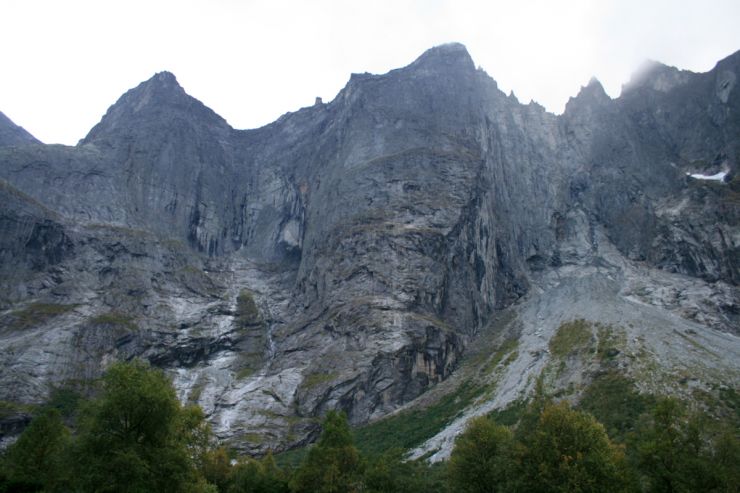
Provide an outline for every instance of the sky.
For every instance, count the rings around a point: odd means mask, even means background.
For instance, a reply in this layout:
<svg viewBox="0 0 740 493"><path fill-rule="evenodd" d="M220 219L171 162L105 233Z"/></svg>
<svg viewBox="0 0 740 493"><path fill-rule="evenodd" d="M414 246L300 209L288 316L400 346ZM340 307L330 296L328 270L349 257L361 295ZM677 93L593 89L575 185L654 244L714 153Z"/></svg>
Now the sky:
<svg viewBox="0 0 740 493"><path fill-rule="evenodd" d="M740 0L511 0L507 1L437 0L314 0L310 1L256 0L0 0L0 111L44 142L75 145L125 91L164 69L174 73L185 90L221 115L235 128L255 128L271 122L283 114L312 104L317 95L330 102L354 72L382 73L409 64L429 47L453 41L464 43L476 64L493 77L507 94L512 90L521 102L536 101L553 113L562 113L566 101L594 76L601 81L610 97L618 97L621 87L647 58L696 72L707 72L719 60L740 49Z"/></svg>

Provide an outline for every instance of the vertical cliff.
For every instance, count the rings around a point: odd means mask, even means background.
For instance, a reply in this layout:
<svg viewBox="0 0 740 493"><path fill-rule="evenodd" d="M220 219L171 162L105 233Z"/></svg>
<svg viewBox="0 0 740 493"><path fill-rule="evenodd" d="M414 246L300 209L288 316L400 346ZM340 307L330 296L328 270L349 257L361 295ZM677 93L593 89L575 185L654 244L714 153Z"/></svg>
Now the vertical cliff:
<svg viewBox="0 0 740 493"><path fill-rule="evenodd" d="M695 74L654 63L628 84L619 98L611 99L594 79L557 116L501 92L492 78L476 67L462 44L433 47L408 66L382 75L354 74L333 101L301 109L257 130L237 130L182 89L172 74L162 72L123 95L77 147L43 146L2 116L0 127L2 283L0 337L8 349L1 358L0 398L21 403L41 402L52 387L90 381L115 359L141 357L170 371L182 399L203 405L219 436L252 453L302 443L314 436L318 414L342 407L355 425L385 416L456 374L464 354L482 344L495 354L504 334L520 341L519 360L490 402L499 407L527 393L533 373L547 360L546 339L554 334L560 321L580 317L622 325L636 322L628 307L637 302L667 330L704 330L711 337L729 337L729 355L737 351L738 318L738 147L740 100L734 85L740 70L737 53L706 74ZM721 362L737 384L737 360ZM500 324L500 314L512 312L516 322Z"/></svg>

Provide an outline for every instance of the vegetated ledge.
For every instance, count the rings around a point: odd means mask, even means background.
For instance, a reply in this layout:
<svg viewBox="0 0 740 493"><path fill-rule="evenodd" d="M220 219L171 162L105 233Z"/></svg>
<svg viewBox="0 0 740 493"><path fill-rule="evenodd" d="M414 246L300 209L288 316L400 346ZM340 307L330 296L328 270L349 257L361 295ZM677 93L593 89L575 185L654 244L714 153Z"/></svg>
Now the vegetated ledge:
<svg viewBox="0 0 740 493"><path fill-rule="evenodd" d="M40 302L34 302L22 308L13 311L6 315L5 327L9 330L26 330L43 324L54 318L62 315L79 306L75 304L63 304Z"/></svg>

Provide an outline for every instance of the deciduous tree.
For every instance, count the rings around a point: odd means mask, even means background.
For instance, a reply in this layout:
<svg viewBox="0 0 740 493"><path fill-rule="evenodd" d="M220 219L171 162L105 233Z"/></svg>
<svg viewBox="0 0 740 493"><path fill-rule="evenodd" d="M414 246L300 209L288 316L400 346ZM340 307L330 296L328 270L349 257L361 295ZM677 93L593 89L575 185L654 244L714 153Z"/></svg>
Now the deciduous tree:
<svg viewBox="0 0 740 493"><path fill-rule="evenodd" d="M505 491L507 480L510 475L512 466L510 458L513 445L512 433L505 427L498 425L486 417L472 419L465 431L456 439L449 465L449 474L452 490L464 493L477 493Z"/></svg>

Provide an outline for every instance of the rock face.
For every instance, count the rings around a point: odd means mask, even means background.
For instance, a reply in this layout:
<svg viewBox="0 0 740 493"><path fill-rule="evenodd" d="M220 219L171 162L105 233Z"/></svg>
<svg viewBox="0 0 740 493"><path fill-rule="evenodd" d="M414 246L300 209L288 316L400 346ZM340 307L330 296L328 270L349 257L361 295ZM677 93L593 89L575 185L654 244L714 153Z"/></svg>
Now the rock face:
<svg viewBox="0 0 740 493"><path fill-rule="evenodd" d="M115 359L142 357L170 372L182 399L202 405L220 437L253 454L303 443L315 436L317 415L341 407L356 425L384 416L451 376L467 348L502 310L522 310L523 335L538 324L532 303L556 303L566 311L542 310L558 320L584 315L615 324L629 302L654 307L662 322L727 338L722 366L731 385L738 384L740 250L738 162L740 158L740 92L735 87L740 70L740 51L700 75L652 63L630 82L619 99L610 99L594 79L557 116L500 92L494 80L475 66L462 44L434 47L408 66L383 75L355 74L332 102L304 108L258 130L236 130L181 88L173 75L164 71L123 95L77 147L44 146L0 114L0 272L1 400L22 403L41 402L54 387L89 381ZM601 309L588 309L574 299L590 283L599 287ZM511 392L497 406L529 390L521 372L511 376ZM723 172L722 181L702 179Z"/></svg>
<svg viewBox="0 0 740 493"><path fill-rule="evenodd" d="M4 146L31 143L38 143L38 141L30 134L21 127L14 124L4 113L0 112L0 145Z"/></svg>

